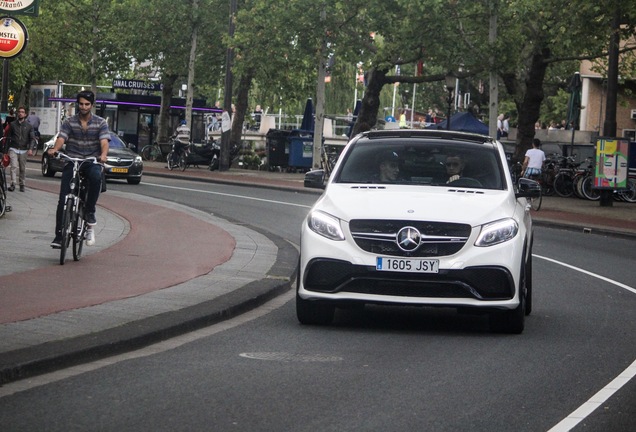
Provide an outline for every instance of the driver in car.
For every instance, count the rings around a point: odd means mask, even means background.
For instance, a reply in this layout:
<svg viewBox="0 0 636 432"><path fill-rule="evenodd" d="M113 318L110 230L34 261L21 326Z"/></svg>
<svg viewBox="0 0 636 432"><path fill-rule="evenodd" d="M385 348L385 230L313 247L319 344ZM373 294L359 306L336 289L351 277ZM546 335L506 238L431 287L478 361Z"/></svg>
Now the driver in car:
<svg viewBox="0 0 636 432"><path fill-rule="evenodd" d="M448 155L445 162L446 172L449 178L446 182L447 184L457 180L461 178L463 171L465 167L465 162L462 156L458 154Z"/></svg>
<svg viewBox="0 0 636 432"><path fill-rule="evenodd" d="M396 151L390 150L386 150L381 153L380 154L378 159L379 163L379 173L378 178L379 182L384 183L392 183L398 181L399 169L399 156Z"/></svg>

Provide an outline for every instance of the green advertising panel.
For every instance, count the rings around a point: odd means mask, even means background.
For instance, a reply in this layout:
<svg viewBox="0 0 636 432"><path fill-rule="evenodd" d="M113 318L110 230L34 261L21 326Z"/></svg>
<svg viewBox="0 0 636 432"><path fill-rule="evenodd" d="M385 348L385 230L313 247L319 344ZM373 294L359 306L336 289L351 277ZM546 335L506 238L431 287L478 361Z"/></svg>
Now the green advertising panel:
<svg viewBox="0 0 636 432"><path fill-rule="evenodd" d="M627 188L629 151L629 140L625 138L615 138L599 137L596 142L596 162L594 187L597 189L609 189L614 190Z"/></svg>
<svg viewBox="0 0 636 432"><path fill-rule="evenodd" d="M39 10L39 4L40 0L0 0L0 14L19 15L23 15L38 16Z"/></svg>

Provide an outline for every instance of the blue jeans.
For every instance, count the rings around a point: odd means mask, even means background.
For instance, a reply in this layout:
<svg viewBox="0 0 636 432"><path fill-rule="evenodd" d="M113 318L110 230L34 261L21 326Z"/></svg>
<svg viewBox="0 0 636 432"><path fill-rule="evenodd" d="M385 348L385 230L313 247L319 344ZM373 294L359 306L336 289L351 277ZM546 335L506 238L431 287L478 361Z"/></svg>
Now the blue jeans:
<svg viewBox="0 0 636 432"><path fill-rule="evenodd" d="M87 196L85 203L85 209L87 213L94 213L96 209L96 204L101 190L102 172L102 166L98 164L85 164L79 169L88 180ZM64 168L62 174L59 197L56 214L56 226L55 230L56 234L60 233L62 228L64 207L66 197L70 191L70 184L73 174L73 163L67 163Z"/></svg>

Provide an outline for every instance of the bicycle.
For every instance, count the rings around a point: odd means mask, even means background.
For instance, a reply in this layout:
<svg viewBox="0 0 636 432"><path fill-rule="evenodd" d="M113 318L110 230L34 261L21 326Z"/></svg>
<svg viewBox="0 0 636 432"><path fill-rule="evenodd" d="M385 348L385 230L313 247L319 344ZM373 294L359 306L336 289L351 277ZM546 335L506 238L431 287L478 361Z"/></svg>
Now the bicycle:
<svg viewBox="0 0 636 432"><path fill-rule="evenodd" d="M3 217L5 213L11 211L11 207L6 204L7 195L6 177L5 168L0 163L0 218Z"/></svg>
<svg viewBox="0 0 636 432"><path fill-rule="evenodd" d="M321 147L321 166L324 170L325 174L325 178L328 178L333 170L337 161L339 157L339 151L333 146L329 146L325 145L323 140Z"/></svg>
<svg viewBox="0 0 636 432"><path fill-rule="evenodd" d="M39 131L34 131L35 138L36 144L35 148L32 151L32 156L37 156L40 144L40 139L41 135L40 135Z"/></svg>
<svg viewBox="0 0 636 432"><path fill-rule="evenodd" d="M183 143L175 139L172 143L172 149L167 156L166 159L169 170L179 169L184 172L188 164L187 163L187 159L189 151L190 144Z"/></svg>
<svg viewBox="0 0 636 432"><path fill-rule="evenodd" d="M144 146L141 151L140 154L143 160L148 161L158 161L162 158L162 153L161 148L157 142L152 143L154 144L149 144Z"/></svg>
<svg viewBox="0 0 636 432"><path fill-rule="evenodd" d="M618 200L627 202L632 203L636 202L636 178L629 177L627 181L627 189L616 191L614 193L614 197Z"/></svg>
<svg viewBox="0 0 636 432"><path fill-rule="evenodd" d="M73 257L75 261L79 261L81 257L84 243L88 228L88 224L85 220L85 208L86 196L88 192L87 181L81 171L82 165L86 163L97 163L97 158L91 157L85 159L79 158L73 158L59 151L56 155L73 163L73 174L70 183L70 192L66 195L64 205L62 231L61 233L62 239L60 251L60 264L64 265L66 258L66 253L72 239L73 249Z"/></svg>
<svg viewBox="0 0 636 432"><path fill-rule="evenodd" d="M585 172L579 168L585 162L577 163L574 162L575 156L570 156L563 159L558 174L554 177L553 186L555 193L562 197L571 197L575 192L575 178Z"/></svg>

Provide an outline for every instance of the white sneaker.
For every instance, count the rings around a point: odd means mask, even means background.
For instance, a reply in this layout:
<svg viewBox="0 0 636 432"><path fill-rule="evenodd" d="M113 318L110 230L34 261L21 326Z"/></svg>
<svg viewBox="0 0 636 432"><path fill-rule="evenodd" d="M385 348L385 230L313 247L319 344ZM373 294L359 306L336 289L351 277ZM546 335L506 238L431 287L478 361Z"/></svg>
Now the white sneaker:
<svg viewBox="0 0 636 432"><path fill-rule="evenodd" d="M85 235L86 243L87 246L93 246L95 243L95 233L93 228L91 227L90 226L87 230Z"/></svg>

